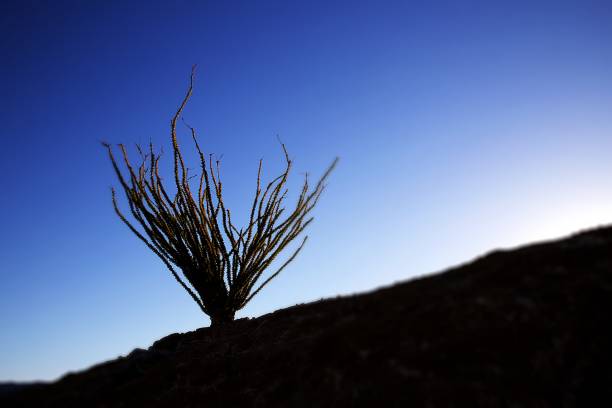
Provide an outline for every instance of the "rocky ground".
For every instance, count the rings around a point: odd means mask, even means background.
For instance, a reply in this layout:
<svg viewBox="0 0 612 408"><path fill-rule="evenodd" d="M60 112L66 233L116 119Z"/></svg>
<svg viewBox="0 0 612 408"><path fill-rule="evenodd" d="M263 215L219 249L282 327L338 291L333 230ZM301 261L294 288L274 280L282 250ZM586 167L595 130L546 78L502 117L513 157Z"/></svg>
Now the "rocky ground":
<svg viewBox="0 0 612 408"><path fill-rule="evenodd" d="M612 226L582 233L563 240L529 246L515 250L494 252L471 263L446 272L363 294L294 306L254 319L242 319L223 329L202 328L193 332L168 335L145 350L137 349L126 356L65 377L54 383L18 387L7 385L0 387L0 407L77 407L349 407L354 406L407 407L612 407Z"/></svg>

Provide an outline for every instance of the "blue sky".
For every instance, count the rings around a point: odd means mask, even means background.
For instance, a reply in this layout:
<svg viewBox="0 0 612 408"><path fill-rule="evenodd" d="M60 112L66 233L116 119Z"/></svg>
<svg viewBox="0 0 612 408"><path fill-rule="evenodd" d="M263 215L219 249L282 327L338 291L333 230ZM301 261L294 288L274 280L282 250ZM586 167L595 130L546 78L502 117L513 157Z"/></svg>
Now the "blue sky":
<svg viewBox="0 0 612 408"><path fill-rule="evenodd" d="M234 214L246 214L259 158L264 158L264 177L276 174L283 164L276 136L284 140L295 162L294 189L306 170L317 176L337 155L342 158L316 211L308 243L299 258L237 315L256 316L294 304L366 290L438 271L494 249L557 237L585 228L612 222L612 8L607 1L409 2L205 2L73 2L19 1L0 5L1 174L0 221L5 234L0 235L0 380L50 379L150 344L166 334L207 326L209 321L153 255L121 224L112 211L109 186L118 184L99 140L128 144L153 142L169 151L169 121L185 92L192 63L198 63L195 93L183 117L199 131L201 143L207 152L222 154L227 202ZM186 147L187 159L196 159Z"/></svg>

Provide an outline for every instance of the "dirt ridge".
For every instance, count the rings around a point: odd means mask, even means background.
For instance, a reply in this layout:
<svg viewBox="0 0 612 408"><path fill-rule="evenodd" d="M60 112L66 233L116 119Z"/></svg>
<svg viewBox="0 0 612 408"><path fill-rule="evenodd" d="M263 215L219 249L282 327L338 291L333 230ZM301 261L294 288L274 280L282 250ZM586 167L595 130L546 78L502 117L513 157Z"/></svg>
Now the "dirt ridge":
<svg viewBox="0 0 612 408"><path fill-rule="evenodd" d="M561 407L612 406L612 324L612 227L601 227L566 238L504 251L495 251L472 262L437 274L360 294L294 306L254 319L240 319L224 329L202 328L192 332L168 335L146 349L136 349L126 356L64 377L52 384L40 384L0 393L1 406L96 407L198 407L202 406L311 407L392 406L443 407Z"/></svg>

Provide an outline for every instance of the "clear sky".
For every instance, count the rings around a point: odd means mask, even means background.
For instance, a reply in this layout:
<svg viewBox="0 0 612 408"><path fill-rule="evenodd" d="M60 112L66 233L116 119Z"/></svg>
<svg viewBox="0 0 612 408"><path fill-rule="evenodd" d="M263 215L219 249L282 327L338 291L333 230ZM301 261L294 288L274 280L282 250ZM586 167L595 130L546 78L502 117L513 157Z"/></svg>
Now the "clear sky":
<svg viewBox="0 0 612 408"><path fill-rule="evenodd" d="M282 155L275 135L284 140L295 162L296 184L306 170L317 176L337 154L342 159L316 211L309 242L297 260L237 315L254 317L293 304L362 291L442 270L492 250L559 236L612 221L612 12L610 1L454 1L352 2L186 1L21 1L3 1L0 10L1 173L0 226L0 380L49 379L146 346L166 334L206 326L210 323L156 257L121 224L112 211L109 186L118 184L99 140L128 144L153 142L169 151L169 121L186 90L191 64L199 64L195 93L183 117L199 131L205 151L223 155L222 171L232 213L245 215L254 187L258 159L264 157L265 178L282 168Z"/></svg>

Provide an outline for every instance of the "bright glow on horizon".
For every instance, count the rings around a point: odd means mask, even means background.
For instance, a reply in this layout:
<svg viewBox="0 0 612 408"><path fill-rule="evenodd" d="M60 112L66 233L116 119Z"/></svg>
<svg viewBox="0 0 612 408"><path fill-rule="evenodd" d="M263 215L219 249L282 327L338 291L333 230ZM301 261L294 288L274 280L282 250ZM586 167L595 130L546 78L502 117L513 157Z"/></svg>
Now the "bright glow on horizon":
<svg viewBox="0 0 612 408"><path fill-rule="evenodd" d="M586 230L599 227L610 225L612 220L612 195L610 195L607 202L575 203L560 203L559 207L553 208L546 213L535 219L531 225L525 225L520 228L526 238L527 237L526 243L559 238Z"/></svg>

